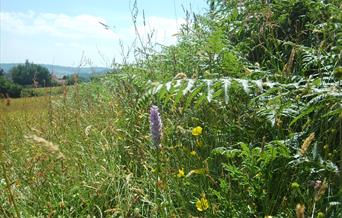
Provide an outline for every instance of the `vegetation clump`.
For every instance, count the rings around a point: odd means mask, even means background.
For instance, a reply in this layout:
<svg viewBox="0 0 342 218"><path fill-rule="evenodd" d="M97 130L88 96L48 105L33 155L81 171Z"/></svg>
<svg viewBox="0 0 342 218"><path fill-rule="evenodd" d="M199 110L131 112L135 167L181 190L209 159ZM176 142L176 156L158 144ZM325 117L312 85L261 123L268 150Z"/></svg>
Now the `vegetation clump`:
<svg viewBox="0 0 342 218"><path fill-rule="evenodd" d="M52 216L141 217L342 217L342 118L341 61L341 6L339 1L289 0L277 1L232 1L208 0L210 10L202 15L188 13L187 21L178 34L178 44L166 47L159 47L148 44L135 50L136 60L133 64L117 65L116 72L87 84L75 84L72 90L64 90L63 95L41 99L39 112L33 113L10 111L10 107L1 106L0 127L1 162L5 179L0 179L0 189L4 195L0 195L0 212L6 216Z"/></svg>

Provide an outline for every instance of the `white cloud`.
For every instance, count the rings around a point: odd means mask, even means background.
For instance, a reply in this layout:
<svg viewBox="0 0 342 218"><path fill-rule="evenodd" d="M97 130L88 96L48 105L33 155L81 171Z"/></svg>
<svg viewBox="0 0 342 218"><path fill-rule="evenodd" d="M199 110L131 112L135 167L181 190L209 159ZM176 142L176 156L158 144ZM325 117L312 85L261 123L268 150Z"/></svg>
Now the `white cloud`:
<svg viewBox="0 0 342 218"><path fill-rule="evenodd" d="M47 34L53 37L63 38L76 40L93 38L94 39L120 39L134 38L135 30L130 20L127 20L127 28L120 29L116 29L115 33L110 29L105 29L100 23L106 23L105 18L90 15L86 15L71 16L63 14L43 13L37 13L30 11L25 13L17 12L0 12L0 22L3 29L2 31L7 31L13 33L26 35ZM137 26L139 33L142 37L146 38L148 33L153 33L153 41L160 43L173 44L176 40L172 35L177 32L181 24L185 23L185 19L173 19L161 17L151 16L146 18L146 25L140 24Z"/></svg>
<svg viewBox="0 0 342 218"><path fill-rule="evenodd" d="M7 31L18 34L27 35L47 34L53 37L64 38L78 40L87 38L100 39L116 39L118 34L114 34L112 31L104 29L99 22L105 23L107 21L100 17L90 15L86 15L70 16L63 14L41 13L35 13L31 11L26 13L14 12L0 12L0 20L3 31Z"/></svg>
<svg viewBox="0 0 342 218"><path fill-rule="evenodd" d="M176 38L174 35L178 32L181 25L185 23L185 19L173 19L161 17L151 16L146 18L146 23L145 25L141 24L137 26L138 31L145 41L147 40L147 34L149 34L153 33L152 36L152 42L154 42L166 45L174 44L176 42ZM132 28L131 30L132 34L134 34L136 29Z"/></svg>
<svg viewBox="0 0 342 218"><path fill-rule="evenodd" d="M120 27L113 29L106 29L99 22L113 26L118 25L115 23L109 23L105 18L86 14L72 16L64 14L50 13L38 13L30 11L24 13L20 12L4 12L0 12L0 27L1 43L0 50L1 62L22 62L26 59L39 63L50 63L53 58L55 64L70 65L79 61L80 55L84 52L86 56L93 60L94 64L103 65L103 59L110 60L114 57L120 61L121 54L120 47L118 42L119 38L125 46L130 46L133 41L136 37L135 29L130 18L120 19ZM174 34L178 32L181 24L185 23L185 19L174 19L162 17L151 16L146 18L145 26L140 22L137 27L138 31L145 43L147 40L147 34L153 32L152 43L159 43L165 45L175 44L176 40Z"/></svg>

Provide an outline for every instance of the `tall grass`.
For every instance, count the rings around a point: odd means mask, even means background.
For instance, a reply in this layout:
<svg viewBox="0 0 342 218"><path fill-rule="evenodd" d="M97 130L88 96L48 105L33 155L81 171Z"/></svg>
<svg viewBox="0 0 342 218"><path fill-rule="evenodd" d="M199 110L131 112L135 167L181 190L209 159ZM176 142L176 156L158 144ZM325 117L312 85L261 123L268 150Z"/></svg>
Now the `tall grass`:
<svg viewBox="0 0 342 218"><path fill-rule="evenodd" d="M275 1L271 3L262 3L255 1L211 1L208 14L188 16L188 22L180 31L177 45L166 47L159 52L146 45L141 56L134 64L117 65L119 71L87 84L75 84L73 89L63 89L63 95L16 99L8 106L2 101L0 108L0 139L2 172L0 180L0 213L5 217L88 217L288 217L338 217L342 216L341 197L341 145L342 141L340 63L336 36L340 31L331 24L341 25L336 16L338 5L334 0L329 4L308 0L304 1ZM154 144L151 136L150 115L150 105L157 105L163 125L160 146ZM313 15L323 12L328 14L322 19ZM134 20L139 15L135 7ZM291 27L285 33L281 27Z"/></svg>

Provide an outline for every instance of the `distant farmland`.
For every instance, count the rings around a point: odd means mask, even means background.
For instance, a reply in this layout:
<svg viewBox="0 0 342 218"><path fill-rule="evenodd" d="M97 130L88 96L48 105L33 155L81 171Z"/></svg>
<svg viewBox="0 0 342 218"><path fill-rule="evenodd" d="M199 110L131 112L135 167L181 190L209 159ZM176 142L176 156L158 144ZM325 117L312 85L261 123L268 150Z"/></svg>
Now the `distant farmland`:
<svg viewBox="0 0 342 218"><path fill-rule="evenodd" d="M45 67L52 73L60 77L64 75L79 74L79 76L84 78L88 78L92 75L97 74L104 74L107 72L112 70L113 69L102 67L72 67L56 65L45 64L41 64L41 66ZM0 63L0 68L2 68L5 72L9 72L11 68L20 64L21 63Z"/></svg>

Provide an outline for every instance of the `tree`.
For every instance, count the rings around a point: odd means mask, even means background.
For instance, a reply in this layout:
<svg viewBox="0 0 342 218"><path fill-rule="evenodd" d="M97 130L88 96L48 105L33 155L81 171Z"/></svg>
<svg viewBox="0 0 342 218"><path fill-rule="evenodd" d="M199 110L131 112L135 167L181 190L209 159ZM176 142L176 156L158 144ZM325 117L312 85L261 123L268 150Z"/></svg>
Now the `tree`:
<svg viewBox="0 0 342 218"><path fill-rule="evenodd" d="M0 78L2 75L3 77L5 73L3 69L1 67L0 70Z"/></svg>
<svg viewBox="0 0 342 218"><path fill-rule="evenodd" d="M22 85L33 85L31 84L42 86L50 86L51 84L51 75L48 69L40 65L29 63L27 59L25 63L26 64L16 66L11 69L10 72L13 82Z"/></svg>
<svg viewBox="0 0 342 218"><path fill-rule="evenodd" d="M8 97L6 96L13 97L20 97L21 92L22 88L16 84L9 80L5 78L5 75L3 69L0 68L0 97Z"/></svg>

